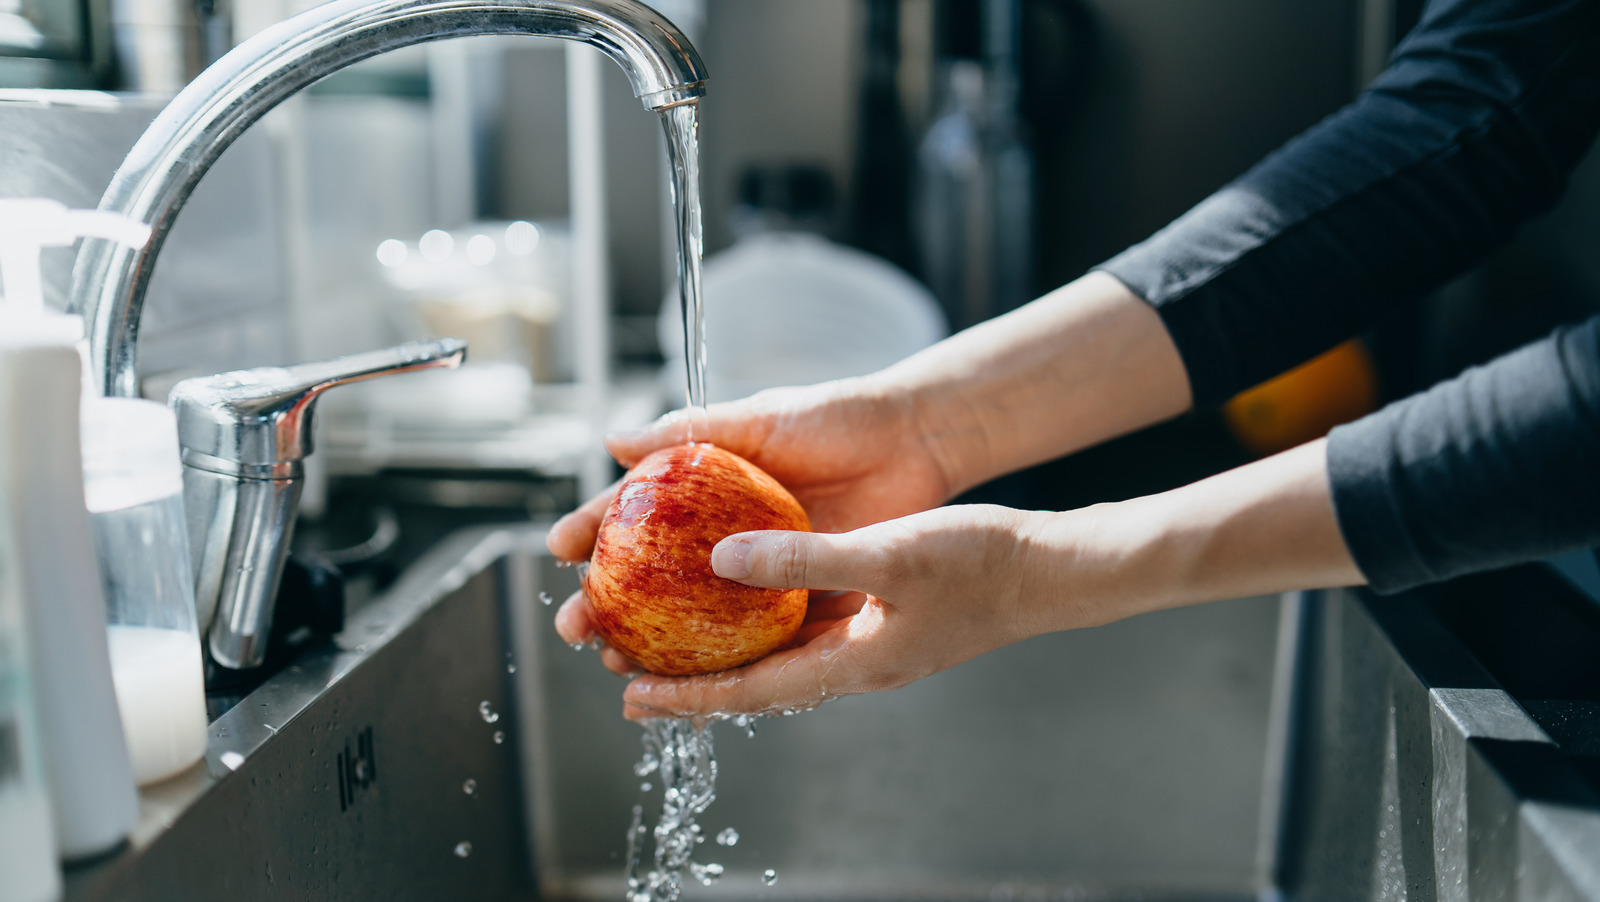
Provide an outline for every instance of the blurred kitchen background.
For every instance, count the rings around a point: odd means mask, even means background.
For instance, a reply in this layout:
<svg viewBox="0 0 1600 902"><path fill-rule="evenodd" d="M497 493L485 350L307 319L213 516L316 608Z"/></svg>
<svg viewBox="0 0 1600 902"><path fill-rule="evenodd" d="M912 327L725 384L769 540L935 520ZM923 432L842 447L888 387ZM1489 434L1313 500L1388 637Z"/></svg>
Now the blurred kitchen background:
<svg viewBox="0 0 1600 902"><path fill-rule="evenodd" d="M710 71L701 134L712 397L869 370L1065 282L1144 237L1353 96L1421 11L1416 0L665 0L655 5L689 33ZM464 371L334 392L324 403L303 535L337 534L346 497L426 509L431 537L460 525L550 519L613 475L599 450L598 430L641 423L683 402L663 135L616 67L602 62L595 96L559 41L472 38L388 54L337 73L275 111L228 150L178 220L151 283L140 341L146 395L158 397L184 376L336 356L430 334L468 337L473 361ZM1395 709L1380 717L1393 654L1355 596L1237 601L1029 643L896 693L765 726L768 753L726 738L724 811L754 843L763 830L785 837L779 897L942 898L1244 898L1292 885L1311 898L1406 898L1398 825L1378 836L1394 778ZM977 499L1054 510L1166 489L1302 440L1600 308L1600 163L1591 153L1564 201L1481 267L1310 369L1233 402L975 490ZM208 58L307 5L283 0L0 0L0 196L45 196L92 208L127 149L163 104ZM540 762L534 765L540 884L555 897L612 898L628 805L633 733L614 717L616 685L589 659L540 666ZM584 281L571 209L574 197L604 198L603 285ZM49 298L64 304L73 261L66 251L46 259ZM572 131L599 128L604 154L574 161ZM580 291L604 297L603 329L579 325ZM1569 581L1595 586L1594 561L1577 555L1558 564ZM1380 714L1348 730L1335 715L1348 698ZM1351 779L1369 792L1352 815L1338 800ZM1359 666L1377 701L1338 680ZM775 802L762 773L791 775Z"/></svg>
<svg viewBox="0 0 1600 902"><path fill-rule="evenodd" d="M872 268L856 274L888 310L863 312L858 303L797 305L760 285L806 279L806 269L763 273L784 249L745 249L709 302L713 395L876 368L951 329L994 315L1076 276L1151 232L1354 95L1421 11L1419 0L1314 0L1286 5L1253 0L1023 0L980 4L974 0L688 0L658 4L694 38L712 74L702 125L706 252L714 274L717 254L761 233L808 231L885 258L930 289L935 299ZM485 372L455 376L475 400L453 414L498 429L559 404L557 385L575 379L570 265L567 61L560 43L480 37L386 55L336 74L285 106L228 152L180 219L155 275L141 341L143 369L157 397L181 375L333 356L427 333L466 333ZM988 487L986 499L1060 508L1158 490L1291 443L1523 342L1595 306L1600 273L1589 248L1600 224L1600 166L1579 171L1568 200L1485 266L1383 326L1361 349L1255 403L1173 424ZM8 94L0 112L10 138L1 149L6 194L44 193L89 206L145 121L206 59L304 5L280 0L5 0L0 7L0 86L136 91L136 96ZM655 117L640 114L619 69L602 65L599 91L610 370L629 388L618 416L636 419L681 403L678 376L668 370L652 398L639 380L682 352L669 300L676 278L662 138ZM336 407L386 410L383 391L334 397ZM71 260L53 256L52 296L65 296ZM341 444L329 467L356 466L357 449ZM508 223L532 223L521 239L507 238ZM510 455L503 464L551 464Z"/></svg>

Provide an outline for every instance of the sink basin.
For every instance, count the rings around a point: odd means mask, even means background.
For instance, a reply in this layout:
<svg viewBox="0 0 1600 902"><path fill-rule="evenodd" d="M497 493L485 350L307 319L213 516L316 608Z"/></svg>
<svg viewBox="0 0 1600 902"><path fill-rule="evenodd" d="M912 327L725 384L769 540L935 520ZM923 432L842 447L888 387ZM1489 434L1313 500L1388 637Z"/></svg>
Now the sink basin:
<svg viewBox="0 0 1600 902"><path fill-rule="evenodd" d="M509 709L513 692L499 568L519 538L511 532L481 532L455 536L418 563L384 596L353 614L336 642L311 649L212 723L206 759L187 772L141 792L141 822L127 849L107 859L68 869L66 899L138 900L211 899L533 899L524 838L517 736L506 728L511 718L488 724L480 706L497 715Z"/></svg>
<svg viewBox="0 0 1600 902"><path fill-rule="evenodd" d="M1021 643L891 694L848 698L801 716L762 720L753 739L731 724L717 725L720 799L700 818L708 836L733 826L742 837L734 848L706 842L696 859L725 864L726 876L713 887L689 886L686 899L966 900L1103 898L1254 899L1269 877L1273 781L1268 738L1279 602L1265 597L1197 608ZM541 592L559 601L576 588L576 571L554 565L539 527L500 525L455 532L416 561L393 586L353 613L334 642L314 646L214 721L204 764L144 792L142 824L127 850L68 872L68 899L618 900L622 897L626 831L635 802L659 802L660 789L643 799L631 767L640 754L639 729L620 718L622 681L558 640ZM780 877L763 887L757 875L771 867Z"/></svg>

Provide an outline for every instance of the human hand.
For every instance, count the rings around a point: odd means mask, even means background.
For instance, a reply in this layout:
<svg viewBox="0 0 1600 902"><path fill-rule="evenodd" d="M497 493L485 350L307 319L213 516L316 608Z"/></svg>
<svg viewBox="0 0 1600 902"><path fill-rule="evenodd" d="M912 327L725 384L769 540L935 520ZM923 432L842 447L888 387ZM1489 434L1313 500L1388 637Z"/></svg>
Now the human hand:
<svg viewBox="0 0 1600 902"><path fill-rule="evenodd" d="M719 576L757 587L814 589L807 620L792 646L745 667L716 674L681 678L646 676L634 681L624 693L628 717L730 715L810 708L839 695L896 688L1032 634L1037 619L1025 613L1028 575L1033 569L1031 535L1053 515L974 505L941 508L839 534L769 531L741 533L721 541L712 552L712 567Z"/></svg>
<svg viewBox="0 0 1600 902"><path fill-rule="evenodd" d="M849 379L807 387L770 390L739 401L711 406L696 436L745 457L785 485L803 505L817 532L840 532L930 508L946 500L951 481L930 445L924 442L920 414L907 396L871 379ZM616 485L558 521L548 534L548 547L558 558L575 562L589 557L601 519L616 491ZM650 452L687 441L688 421L680 410L635 433L608 437L607 447L622 464L631 467ZM555 627L568 643L590 643L596 639L585 599L577 592L559 610ZM601 661L614 672L627 673L638 669L615 649L604 649Z"/></svg>
<svg viewBox="0 0 1600 902"><path fill-rule="evenodd" d="M644 676L624 690L625 713L628 717L725 715L811 707L832 696L897 687L1028 636L1109 623L1129 616L1188 604L1300 589L1359 584L1364 580L1341 536L1331 501L1325 462L1325 442L1321 440L1170 492L1060 513L1019 511L991 506L945 507L837 535L778 532L742 533L720 541L711 555L718 576L762 587L856 590L852 594L818 596L794 646L745 667L718 674L680 678Z"/></svg>

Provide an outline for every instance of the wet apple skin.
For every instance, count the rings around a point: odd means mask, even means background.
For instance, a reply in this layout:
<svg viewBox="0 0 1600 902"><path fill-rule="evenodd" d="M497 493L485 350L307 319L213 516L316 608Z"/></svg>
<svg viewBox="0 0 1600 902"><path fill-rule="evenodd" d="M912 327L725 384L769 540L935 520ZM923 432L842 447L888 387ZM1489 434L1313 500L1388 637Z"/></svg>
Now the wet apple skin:
<svg viewBox="0 0 1600 902"><path fill-rule="evenodd" d="M709 556L716 543L732 533L769 529L810 531L810 522L797 500L770 475L731 452L704 443L666 448L649 455L631 470L602 521L584 584L595 626L608 643L652 673L677 676L718 672L747 664L788 645L804 620L808 591L751 587L715 576Z"/></svg>

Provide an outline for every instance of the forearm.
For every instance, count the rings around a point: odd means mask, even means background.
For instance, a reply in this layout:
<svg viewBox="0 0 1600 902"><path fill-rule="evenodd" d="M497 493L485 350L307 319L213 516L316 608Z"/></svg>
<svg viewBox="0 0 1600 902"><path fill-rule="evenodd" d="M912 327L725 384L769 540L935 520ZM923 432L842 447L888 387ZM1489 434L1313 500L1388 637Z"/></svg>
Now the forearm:
<svg viewBox="0 0 1600 902"><path fill-rule="evenodd" d="M1181 414L1190 408L1189 388L1183 365L1157 313L1109 274L1091 273L1013 312L967 330L875 376L878 385L911 398L920 436L943 468L953 495L999 475L1066 454Z"/></svg>
<svg viewBox="0 0 1600 902"><path fill-rule="evenodd" d="M768 711L811 707L833 696L894 688L1032 635L1097 625L1178 605L1299 588L1359 583L1361 578L1344 547L1329 499L1324 443L1320 441L1172 492L1062 513L1030 512L985 505L948 506L838 534L767 531L730 536L718 544L710 560L717 575L762 588L857 589L813 604L807 641L736 672L738 677L642 678L626 691L630 715Z"/></svg>
<svg viewBox="0 0 1600 902"><path fill-rule="evenodd" d="M1365 330L1475 263L1514 233L1519 224L1554 204L1600 127L1600 7L1589 0L1497 0L1490 2L1436 2L1398 49L1392 65L1355 101L1313 127L1161 231L1100 266L1157 308L1184 360L1196 406L1212 406Z"/></svg>
<svg viewBox="0 0 1600 902"><path fill-rule="evenodd" d="M1032 559L1043 562L1028 571L1042 574L1029 595L1036 599L1028 632L1042 632L1105 623L1142 613L1196 603L1297 589L1363 584L1364 580L1346 547L1332 505L1327 474L1325 440L1320 440L1166 493L1047 516L1033 543Z"/></svg>

